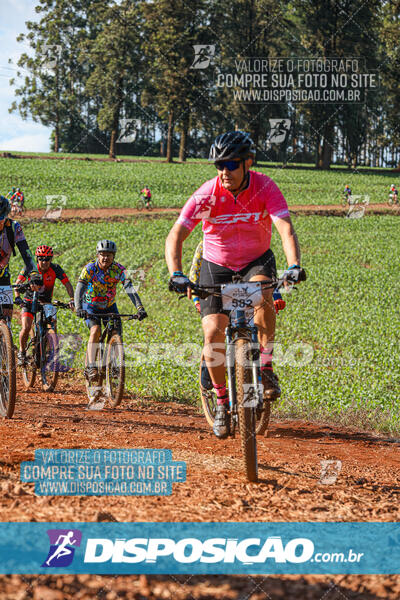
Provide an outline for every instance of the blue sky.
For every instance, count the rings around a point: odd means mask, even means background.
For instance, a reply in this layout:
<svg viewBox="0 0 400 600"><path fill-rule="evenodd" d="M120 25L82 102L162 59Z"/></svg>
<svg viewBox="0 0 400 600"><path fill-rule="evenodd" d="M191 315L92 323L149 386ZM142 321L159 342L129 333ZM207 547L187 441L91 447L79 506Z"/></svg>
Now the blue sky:
<svg viewBox="0 0 400 600"><path fill-rule="evenodd" d="M0 99L0 150L19 151L46 152L50 150L50 136L51 130L31 120L23 121L17 112L11 114L7 111L14 99L14 89L9 84L9 80L16 72L16 63L20 54L29 49L25 44L16 42L17 35L26 31L25 22L29 20L37 20L37 15L34 10L37 0L0 0L0 84L1 88ZM14 65L8 63L9 58L13 60Z"/></svg>

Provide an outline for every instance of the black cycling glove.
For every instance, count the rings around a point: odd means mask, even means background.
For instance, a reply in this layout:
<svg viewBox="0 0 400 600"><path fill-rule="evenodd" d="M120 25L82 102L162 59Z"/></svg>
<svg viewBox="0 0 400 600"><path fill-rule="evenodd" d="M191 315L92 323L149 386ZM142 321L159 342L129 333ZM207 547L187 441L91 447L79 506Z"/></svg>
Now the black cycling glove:
<svg viewBox="0 0 400 600"><path fill-rule="evenodd" d="M169 290L174 291L181 294L185 294L190 284L190 280L180 271L175 271L169 281Z"/></svg>
<svg viewBox="0 0 400 600"><path fill-rule="evenodd" d="M286 269L283 275L284 278L290 283L298 283L302 281L305 281L307 276L305 270L299 265L293 265Z"/></svg>

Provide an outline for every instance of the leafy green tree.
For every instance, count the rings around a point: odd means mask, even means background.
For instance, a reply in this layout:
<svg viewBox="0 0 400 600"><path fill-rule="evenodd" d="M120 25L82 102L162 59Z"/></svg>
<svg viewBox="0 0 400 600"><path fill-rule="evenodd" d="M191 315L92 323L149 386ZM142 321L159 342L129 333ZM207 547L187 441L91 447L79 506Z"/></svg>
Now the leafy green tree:
<svg viewBox="0 0 400 600"><path fill-rule="evenodd" d="M88 20L88 12L94 12L97 5L102 4L101 0L40 0L35 10L40 16L39 21L27 21L28 33L19 35L18 41L28 41L33 53L23 53L18 60L18 76L23 76L23 81L20 85L14 78L10 84L17 86L15 92L16 99L11 106L10 111L18 110L25 120L29 115L36 121L53 128L53 141L54 149L57 153L61 146L76 146L85 131L86 125L83 118L85 99L83 92L84 88L85 71L79 60L80 44L89 35Z"/></svg>
<svg viewBox="0 0 400 600"><path fill-rule="evenodd" d="M381 81L383 87L384 95L383 106L385 107L387 127L390 132L390 140L394 153L398 155L398 149L400 145L400 129L399 125L400 121L400 58L400 0L387 0L381 4L380 15L381 19L379 32L380 36L381 48L383 56L380 67Z"/></svg>
<svg viewBox="0 0 400 600"><path fill-rule="evenodd" d="M377 0L292 0L296 18L300 26L300 35L296 50L298 56L305 55L310 58L349 58L353 57L368 58L368 69L372 70L376 65L377 45L374 40L377 33L377 23L376 14L381 2ZM362 111L355 107L351 109L342 104L318 104L303 106L303 112L315 133L315 144L317 152L316 163L317 168L329 169L333 152L335 148L335 128L339 122L342 110L342 125L346 127L345 136L351 143L352 153L361 146L364 134L365 122ZM353 128L351 134L347 129L353 118Z"/></svg>
<svg viewBox="0 0 400 600"><path fill-rule="evenodd" d="M147 87L151 88L159 117L167 126L167 138L166 161L173 162L173 143L175 128L181 133L180 160L185 160L188 132L192 123L196 120L196 114L204 104L203 74L198 70L192 68L193 58L193 44L201 44L204 34L203 24L204 16L204 0L159 0L143 4L143 13L145 17L145 49L147 69Z"/></svg>
<svg viewBox="0 0 400 600"><path fill-rule="evenodd" d="M211 29L218 34L220 53L218 65L222 72L230 73L237 72L236 64L244 64L245 59L260 58L271 58L288 55L289 41L289 23L286 9L279 3L273 0L239 0L233 3L228 0L221 0L211 14ZM287 116L286 109L279 105L263 104L254 101L248 102L236 100L232 97L232 89L228 90L223 87L216 92L215 108L218 112L219 121L225 116L228 120L224 128L235 129L243 129L250 132L257 146L263 146L269 129L269 118Z"/></svg>
<svg viewBox="0 0 400 600"><path fill-rule="evenodd" d="M86 92L93 98L97 98L101 104L97 119L100 129L110 132L109 156L114 159L116 155L116 144L120 131L120 125L124 103L138 92L141 61L140 42L141 13L137 0L122 0L122 2L114 2L99 9L97 14L102 27L95 39L90 42L87 49L90 63L94 65L86 85Z"/></svg>

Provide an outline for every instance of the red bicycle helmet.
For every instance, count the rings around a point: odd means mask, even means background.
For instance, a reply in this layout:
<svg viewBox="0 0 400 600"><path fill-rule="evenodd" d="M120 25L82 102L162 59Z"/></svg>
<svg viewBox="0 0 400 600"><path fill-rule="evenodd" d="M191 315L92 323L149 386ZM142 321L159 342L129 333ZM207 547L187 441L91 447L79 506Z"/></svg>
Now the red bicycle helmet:
<svg viewBox="0 0 400 600"><path fill-rule="evenodd" d="M42 246L38 246L35 252L35 256L38 257L53 257L53 249L50 247L46 245L40 245Z"/></svg>

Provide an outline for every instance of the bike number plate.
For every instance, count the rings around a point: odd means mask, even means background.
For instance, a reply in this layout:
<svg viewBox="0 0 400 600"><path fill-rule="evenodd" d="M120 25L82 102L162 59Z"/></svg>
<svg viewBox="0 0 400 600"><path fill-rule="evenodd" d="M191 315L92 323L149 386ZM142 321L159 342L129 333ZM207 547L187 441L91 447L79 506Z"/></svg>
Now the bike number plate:
<svg viewBox="0 0 400 600"><path fill-rule="evenodd" d="M0 304L13 304L13 292L11 287L9 286L0 286Z"/></svg>
<svg viewBox="0 0 400 600"><path fill-rule="evenodd" d="M262 299L262 293L261 282L244 282L239 283L225 284L221 286L222 301L224 310L243 309L256 306L256 305L261 303Z"/></svg>
<svg viewBox="0 0 400 600"><path fill-rule="evenodd" d="M48 318L55 317L57 313L57 308L51 304L45 304L43 307L45 317Z"/></svg>

